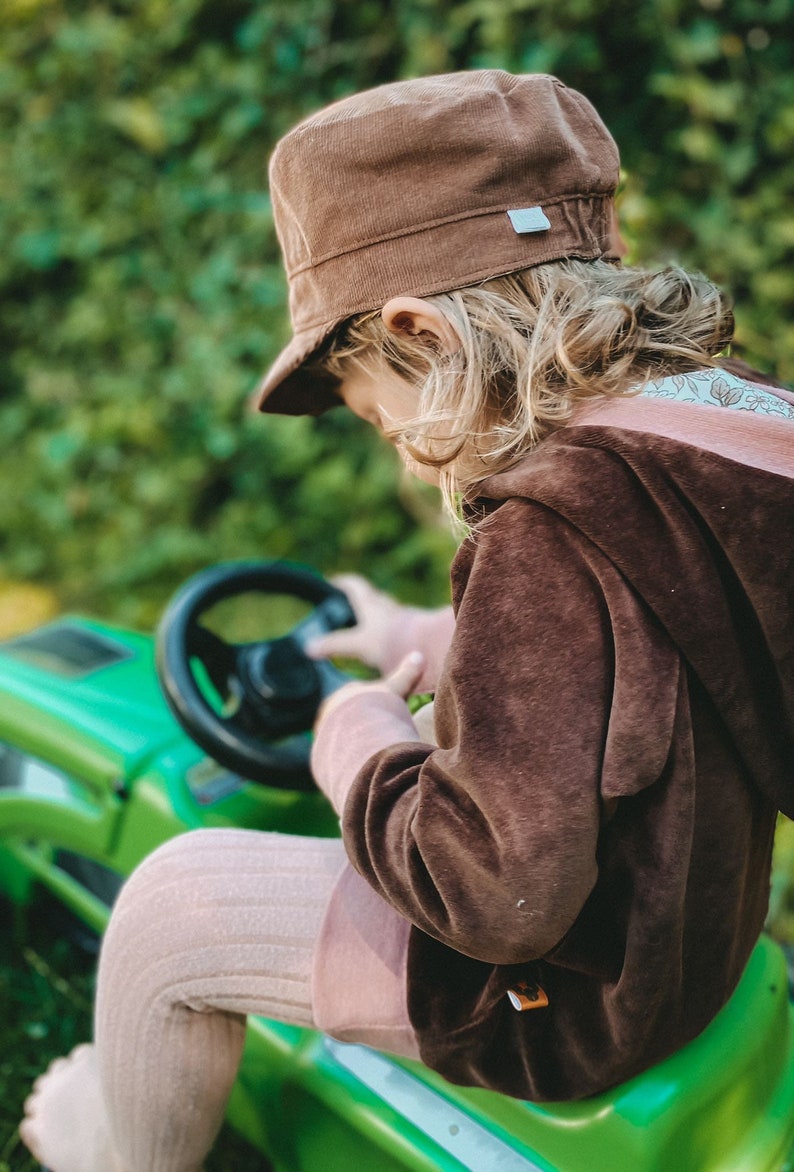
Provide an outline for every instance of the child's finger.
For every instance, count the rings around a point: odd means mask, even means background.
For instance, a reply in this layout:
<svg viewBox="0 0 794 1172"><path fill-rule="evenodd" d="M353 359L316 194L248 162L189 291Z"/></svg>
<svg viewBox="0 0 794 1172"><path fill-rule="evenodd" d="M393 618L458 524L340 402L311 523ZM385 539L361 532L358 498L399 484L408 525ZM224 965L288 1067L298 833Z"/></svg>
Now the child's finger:
<svg viewBox="0 0 794 1172"><path fill-rule="evenodd" d="M330 580L331 584L346 594L354 609L373 595L378 593L368 580L361 575L353 573L343 573L332 576Z"/></svg>
<svg viewBox="0 0 794 1172"><path fill-rule="evenodd" d="M411 694L415 689L423 673L425 666L425 657L420 651L412 651L401 662L398 666L384 681L390 689L400 696L404 698Z"/></svg>
<svg viewBox="0 0 794 1172"><path fill-rule="evenodd" d="M305 653L312 658L331 658L335 656L361 658L364 650L361 633L355 628L351 628L329 633L310 640L305 645Z"/></svg>
<svg viewBox="0 0 794 1172"><path fill-rule="evenodd" d="M345 594L356 618L358 624L364 623L378 613L385 603L390 606L394 605L391 599L373 586L367 579L360 575L354 574L339 574L330 579L331 584Z"/></svg>

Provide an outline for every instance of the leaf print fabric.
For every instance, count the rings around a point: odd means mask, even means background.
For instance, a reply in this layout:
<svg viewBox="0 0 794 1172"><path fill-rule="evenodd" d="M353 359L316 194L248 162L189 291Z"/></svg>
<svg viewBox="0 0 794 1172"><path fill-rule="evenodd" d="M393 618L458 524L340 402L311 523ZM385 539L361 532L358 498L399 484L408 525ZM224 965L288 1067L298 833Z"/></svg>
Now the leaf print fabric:
<svg viewBox="0 0 794 1172"><path fill-rule="evenodd" d="M646 384L642 391L645 396L668 399L691 403L726 407L794 420L794 404L758 384L743 379L724 369L715 368L664 377Z"/></svg>

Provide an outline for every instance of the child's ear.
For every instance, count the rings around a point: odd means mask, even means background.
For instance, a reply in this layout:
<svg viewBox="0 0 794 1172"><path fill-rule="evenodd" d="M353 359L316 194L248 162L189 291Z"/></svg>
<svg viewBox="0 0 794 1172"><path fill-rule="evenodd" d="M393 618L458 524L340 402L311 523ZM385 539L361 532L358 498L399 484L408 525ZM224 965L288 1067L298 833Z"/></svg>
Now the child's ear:
<svg viewBox="0 0 794 1172"><path fill-rule="evenodd" d="M444 353L451 354L457 351L461 344L460 338L452 325L443 313L433 304L424 299L408 296L398 296L388 301L380 312L386 329L391 333L417 336L429 336Z"/></svg>

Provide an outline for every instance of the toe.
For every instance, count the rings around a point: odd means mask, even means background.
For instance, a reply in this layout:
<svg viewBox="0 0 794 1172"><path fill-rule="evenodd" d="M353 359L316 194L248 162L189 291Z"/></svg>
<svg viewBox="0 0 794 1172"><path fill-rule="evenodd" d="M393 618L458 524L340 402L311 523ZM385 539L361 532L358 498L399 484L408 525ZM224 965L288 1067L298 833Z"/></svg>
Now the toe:
<svg viewBox="0 0 794 1172"><path fill-rule="evenodd" d="M35 1079L32 1085L32 1089L34 1093L40 1091L43 1086L49 1081L49 1077L70 1064L67 1058L61 1057L53 1061L44 1072Z"/></svg>
<svg viewBox="0 0 794 1172"><path fill-rule="evenodd" d="M19 1135L21 1140L31 1153L35 1159L39 1159L37 1140L34 1128L29 1120L24 1120L19 1127Z"/></svg>

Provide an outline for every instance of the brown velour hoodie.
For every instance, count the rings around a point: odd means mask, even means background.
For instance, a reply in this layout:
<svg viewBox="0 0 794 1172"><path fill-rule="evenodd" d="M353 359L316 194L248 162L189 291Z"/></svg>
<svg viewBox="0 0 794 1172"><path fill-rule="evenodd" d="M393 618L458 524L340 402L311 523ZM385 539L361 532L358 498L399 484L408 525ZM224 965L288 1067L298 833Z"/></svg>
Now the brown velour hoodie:
<svg viewBox="0 0 794 1172"><path fill-rule="evenodd" d="M539 1101L589 1096L636 1074L698 1034L731 995L764 922L776 810L794 815L794 469L792 424L714 408L633 401L604 406L547 439L520 464L486 482L470 509L476 528L455 559L452 575L456 630L435 697L437 748L415 740L391 745L373 754L352 782L343 808L343 835L353 865L412 925L408 958L408 1009L424 1061L451 1080ZM539 984L549 1004L518 1013L505 992ZM723 438L699 442L718 419Z"/></svg>

